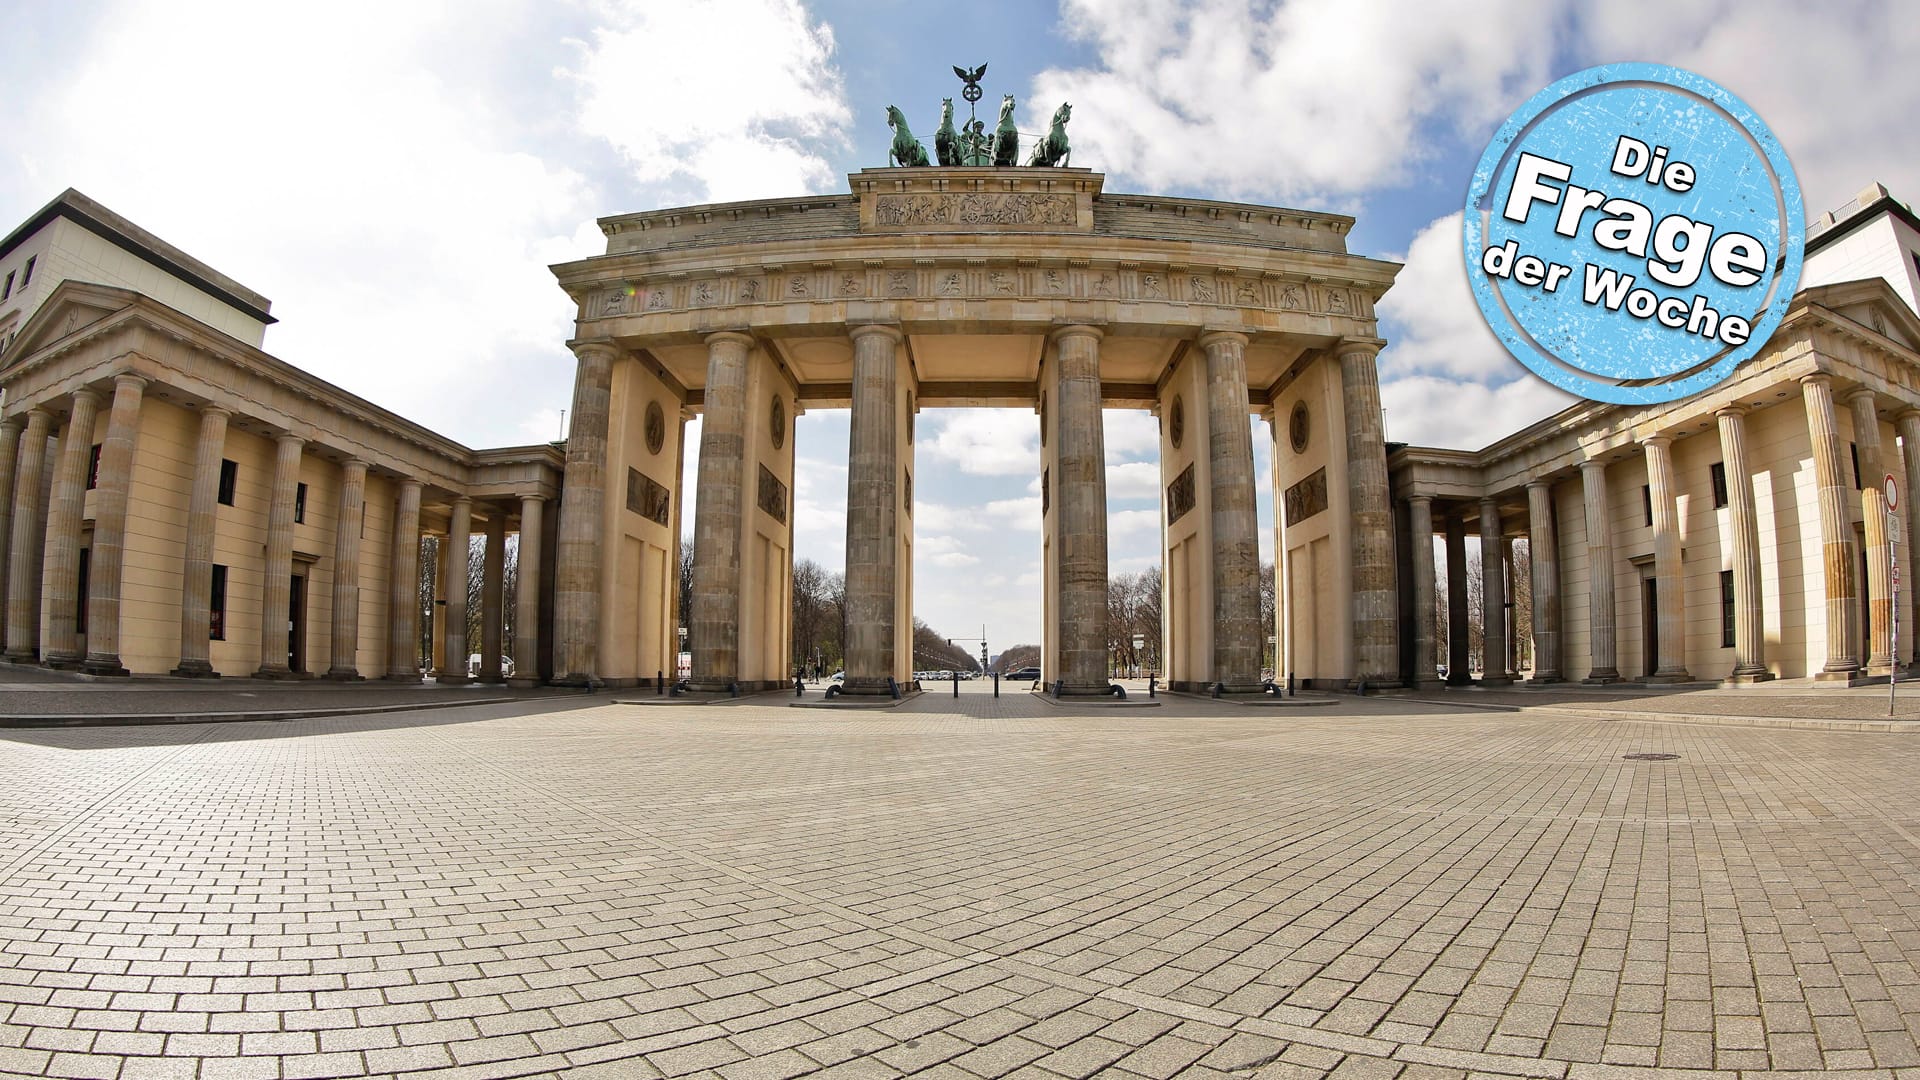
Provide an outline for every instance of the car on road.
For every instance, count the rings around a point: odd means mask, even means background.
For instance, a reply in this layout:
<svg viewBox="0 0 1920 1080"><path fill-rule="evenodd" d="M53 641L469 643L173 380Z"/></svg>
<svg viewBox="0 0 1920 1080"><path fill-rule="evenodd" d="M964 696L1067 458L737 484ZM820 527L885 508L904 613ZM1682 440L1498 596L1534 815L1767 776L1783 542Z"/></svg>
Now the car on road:
<svg viewBox="0 0 1920 1080"><path fill-rule="evenodd" d="M1010 681L1036 681L1040 679L1042 673L1038 667L1026 667L1009 673L1004 677Z"/></svg>

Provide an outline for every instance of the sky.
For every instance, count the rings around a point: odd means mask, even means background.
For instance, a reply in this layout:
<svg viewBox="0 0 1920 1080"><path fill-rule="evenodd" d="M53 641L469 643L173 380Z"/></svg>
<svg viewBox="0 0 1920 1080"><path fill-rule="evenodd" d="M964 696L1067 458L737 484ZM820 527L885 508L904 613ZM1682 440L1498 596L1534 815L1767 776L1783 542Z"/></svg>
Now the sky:
<svg viewBox="0 0 1920 1080"><path fill-rule="evenodd" d="M1037 132L1060 101L1072 101L1073 163L1106 173L1106 190L1237 200L1355 215L1350 251L1406 264L1378 309L1388 346L1378 359L1389 440L1476 449L1570 402L1502 351L1472 304L1459 251L1460 213L1472 167L1498 124L1548 82L1597 63L1653 60L1715 79L1757 110L1788 150L1811 216L1843 204L1875 179L1909 202L1920 197L1920 157L1908 132L1920 108L1920 19L1888 2L1617 0L1604 4L1355 0L1102 0L948 5L777 0L487 0L299 5L226 2L3 3L0 90L7 139L0 155L0 221L23 221L67 186L75 187L274 301L267 351L475 448L556 439L572 387L571 306L547 266L603 252L596 217L702 202L845 191L845 174L886 162L885 106L898 104L924 138L959 85L951 67L989 64L984 90L1017 95L1021 130ZM1036 420L1030 411L928 410L918 421L916 613L956 637L984 625L993 647L1039 640ZM1133 572L1158 563L1156 436L1146 413L1107 414L1112 573ZM796 557L843 565L847 414L823 409L797 421ZM1256 426L1264 555L1271 559L1270 432Z"/></svg>

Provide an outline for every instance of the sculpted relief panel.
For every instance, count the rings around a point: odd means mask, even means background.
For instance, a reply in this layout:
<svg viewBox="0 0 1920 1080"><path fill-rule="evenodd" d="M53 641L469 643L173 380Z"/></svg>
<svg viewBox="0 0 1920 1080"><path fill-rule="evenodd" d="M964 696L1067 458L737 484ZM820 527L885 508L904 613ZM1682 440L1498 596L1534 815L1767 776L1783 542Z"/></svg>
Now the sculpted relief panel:
<svg viewBox="0 0 1920 1080"><path fill-rule="evenodd" d="M925 193L921 194L885 194L877 196L874 211L876 225L890 227L909 227L936 225L1020 225L1071 227L1077 223L1075 198L1069 194L1038 193L986 194L982 193Z"/></svg>

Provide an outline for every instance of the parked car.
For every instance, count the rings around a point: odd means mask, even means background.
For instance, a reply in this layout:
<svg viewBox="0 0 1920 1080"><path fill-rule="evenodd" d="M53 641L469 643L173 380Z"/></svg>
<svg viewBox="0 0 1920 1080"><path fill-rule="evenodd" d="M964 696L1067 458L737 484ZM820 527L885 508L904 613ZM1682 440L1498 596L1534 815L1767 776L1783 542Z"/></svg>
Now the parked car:
<svg viewBox="0 0 1920 1080"><path fill-rule="evenodd" d="M1036 681L1040 679L1042 673L1038 667L1026 667L1009 673L1006 677L1009 681Z"/></svg>

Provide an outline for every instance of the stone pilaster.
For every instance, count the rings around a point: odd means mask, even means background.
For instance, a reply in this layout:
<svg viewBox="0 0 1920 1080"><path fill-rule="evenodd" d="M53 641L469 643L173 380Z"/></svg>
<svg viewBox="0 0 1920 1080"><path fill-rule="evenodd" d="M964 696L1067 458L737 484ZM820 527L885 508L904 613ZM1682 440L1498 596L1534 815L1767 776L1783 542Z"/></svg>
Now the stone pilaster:
<svg viewBox="0 0 1920 1080"><path fill-rule="evenodd" d="M467 660L470 653L468 637L468 585L470 570L471 500L465 496L454 499L451 507L444 559L445 624L443 660L436 681L446 684L463 684L471 681L467 671Z"/></svg>
<svg viewBox="0 0 1920 1080"><path fill-rule="evenodd" d="M1848 681L1857 675L1861 667L1858 618L1859 590L1851 543L1847 493L1849 485L1848 460L1841 444L1830 375L1816 372L1801 379L1812 447L1820 517L1826 599L1825 607L1826 663L1816 679Z"/></svg>
<svg viewBox="0 0 1920 1080"><path fill-rule="evenodd" d="M1413 496L1408 499L1413 591L1413 678L1416 688L1426 689L1443 685L1438 677L1435 634L1436 606L1436 589L1433 544L1434 534L1431 497Z"/></svg>
<svg viewBox="0 0 1920 1080"><path fill-rule="evenodd" d="M1894 666L1891 648L1892 588L1891 583L1891 558L1886 524L1888 514L1884 492L1880 434L1875 393L1862 388L1846 398L1852 413L1855 446L1859 462L1859 479L1867 569L1869 632L1868 674L1886 675Z"/></svg>
<svg viewBox="0 0 1920 1080"><path fill-rule="evenodd" d="M1076 324L1052 333L1053 361L1059 365L1057 388L1057 473L1052 484L1058 514L1055 541L1058 545L1059 596L1057 600L1060 670L1058 679L1061 694L1107 694L1111 685L1108 675L1108 550L1103 418L1100 378L1100 329ZM1259 644L1255 642L1256 674Z"/></svg>
<svg viewBox="0 0 1920 1080"><path fill-rule="evenodd" d="M1348 340L1338 345L1346 426L1348 476L1353 556L1353 650L1356 680L1375 686L1397 685L1399 658L1395 552L1376 361L1381 342Z"/></svg>
<svg viewBox="0 0 1920 1080"><path fill-rule="evenodd" d="M291 662L291 589L295 499L305 442L303 438L289 433L277 437L276 462L268 516L265 561L262 589L262 609L260 639L260 666L253 675L257 678L290 678L297 669Z"/></svg>
<svg viewBox="0 0 1920 1080"><path fill-rule="evenodd" d="M748 363L753 341L747 334L721 331L706 338L709 351L698 472L691 628L692 688L715 692L733 688L739 677L739 593L745 476Z"/></svg>
<svg viewBox="0 0 1920 1080"><path fill-rule="evenodd" d="M1265 631L1260 618L1260 563L1257 530L1257 510L1245 352L1248 336L1231 332L1213 332L1199 338L1207 363L1211 551L1213 568L1213 676L1224 692L1260 692Z"/></svg>
<svg viewBox="0 0 1920 1080"><path fill-rule="evenodd" d="M333 591L330 652L331 658L327 678L339 681L358 681L361 677L358 668L360 601L359 567L366 484L367 464L357 458L348 460L343 466L335 535Z"/></svg>
<svg viewBox="0 0 1920 1080"><path fill-rule="evenodd" d="M22 432L25 422L20 416L12 416L0 422L0 653L4 652L7 642L6 614L9 585L11 550L11 528L15 487L15 475Z"/></svg>
<svg viewBox="0 0 1920 1080"><path fill-rule="evenodd" d="M1669 436L1655 435L1644 440L1652 509L1657 611L1658 648L1656 669L1648 678L1654 682L1681 682L1692 680L1686 665L1686 633L1684 585L1676 486L1672 457L1672 440Z"/></svg>
<svg viewBox="0 0 1920 1080"><path fill-rule="evenodd" d="M1470 622L1467 559L1465 543L1466 525L1462 511L1457 507L1450 507L1445 514L1445 551L1447 563L1448 607L1448 668L1446 682L1452 686L1470 685L1473 681L1470 674Z"/></svg>
<svg viewBox="0 0 1920 1080"><path fill-rule="evenodd" d="M1495 498L1482 498L1479 503L1481 533L1483 653L1482 685L1507 686L1513 681L1508 669L1509 650L1506 633L1506 580L1501 515Z"/></svg>
<svg viewBox="0 0 1920 1080"><path fill-rule="evenodd" d="M486 544L483 562L480 682L499 683L504 681L501 664L503 647L503 611L506 527L506 513L503 505L488 506L486 526Z"/></svg>
<svg viewBox="0 0 1920 1080"><path fill-rule="evenodd" d="M526 495L521 498L520 527L518 535L516 605L514 644L514 675L509 681L512 686L529 687L538 685L541 576L544 497L540 495Z"/></svg>
<svg viewBox="0 0 1920 1080"><path fill-rule="evenodd" d="M7 630L6 659L17 662L31 662L39 656L39 581L45 532L42 526L40 492L53 416L40 406L28 412L15 461L8 570L9 580L6 615Z"/></svg>
<svg viewBox="0 0 1920 1080"><path fill-rule="evenodd" d="M119 658L119 617L128 504L146 379L130 372L116 376L108 429L101 455L96 483L95 520L89 570L87 656L82 668L89 673L99 675L128 675Z"/></svg>
<svg viewBox="0 0 1920 1080"><path fill-rule="evenodd" d="M1730 676L1734 682L1755 682L1773 679L1765 658L1764 611L1762 598L1758 526L1751 475L1745 443L1744 408L1732 405L1716 413L1728 499L1728 528L1731 535L1734 579L1735 663Z"/></svg>
<svg viewBox="0 0 1920 1080"><path fill-rule="evenodd" d="M1902 656L1910 662L1920 656L1920 605L1915 599L1920 593L1920 559L1915 558L1916 524L1920 522L1920 504L1916 504L1916 493L1920 493L1920 412L1909 408L1900 414L1897 421L1903 463L1904 483L1900 490L1902 523L1902 535L1893 545L1903 568L1903 580L1896 597L1902 620L1899 626Z"/></svg>
<svg viewBox="0 0 1920 1080"><path fill-rule="evenodd" d="M1563 681L1561 649L1561 600L1557 533L1554 522L1551 483L1544 481L1528 483L1530 573L1532 594L1533 668L1532 683L1543 684Z"/></svg>
<svg viewBox="0 0 1920 1080"><path fill-rule="evenodd" d="M619 355L617 348L601 342L576 346L577 368L567 450L565 489L556 546L554 683L566 685L590 685L597 676L608 427L610 414L612 367Z"/></svg>
<svg viewBox="0 0 1920 1080"><path fill-rule="evenodd" d="M420 549L419 526L422 486L418 480L402 479L399 483L395 503L394 529L391 543L388 604L388 643L387 680L417 682L421 679L418 658L419 638L419 571Z"/></svg>
<svg viewBox="0 0 1920 1080"><path fill-rule="evenodd" d="M46 549L42 585L46 638L43 644L43 659L50 667L77 668L82 660L79 635L80 606L86 600L79 595L81 530L92 436L101 399L97 392L84 388L74 391L71 410L59 442L58 460L46 529Z"/></svg>
<svg viewBox="0 0 1920 1080"><path fill-rule="evenodd" d="M1580 464L1587 537L1591 667L1584 683L1605 684L1619 681L1616 640L1617 626L1613 553L1611 537L1612 524L1609 511L1604 462L1589 458Z"/></svg>
<svg viewBox="0 0 1920 1080"><path fill-rule="evenodd" d="M897 327L884 325L853 326L854 363L849 445L846 574L848 615L844 691L850 694L884 693L895 670L899 599L897 595L897 544L898 350L904 336Z"/></svg>

